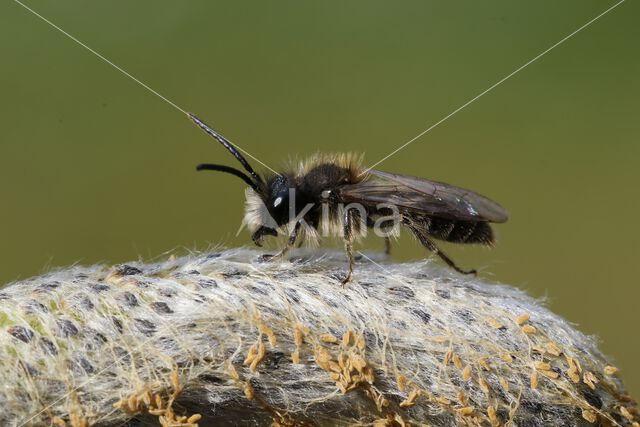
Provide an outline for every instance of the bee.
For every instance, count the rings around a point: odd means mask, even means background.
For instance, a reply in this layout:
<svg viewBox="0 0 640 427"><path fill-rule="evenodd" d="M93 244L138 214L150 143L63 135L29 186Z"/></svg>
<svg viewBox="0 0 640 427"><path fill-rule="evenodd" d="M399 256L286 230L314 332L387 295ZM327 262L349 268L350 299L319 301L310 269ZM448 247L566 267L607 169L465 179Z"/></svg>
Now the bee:
<svg viewBox="0 0 640 427"><path fill-rule="evenodd" d="M457 243L493 246L495 237L490 224L507 222L508 212L495 202L474 192L447 184L410 176L363 168L358 157L352 154L326 155L319 154L280 173L259 175L233 144L190 112L189 118L205 132L216 140L235 156L246 172L221 164L199 164L196 169L228 173L242 179L247 185L244 223L248 228L254 243L261 247L265 236L286 236L286 242L278 254L262 256L265 261L284 257L296 243L318 243L321 231L342 237L348 261L348 270L342 283L351 281L355 261L353 250L354 240L368 228L380 229L385 240L386 253L390 253L390 238L398 234L400 225L406 227L426 249L438 256L449 266L462 274L475 274L477 270L463 270L435 244L435 240Z"/></svg>

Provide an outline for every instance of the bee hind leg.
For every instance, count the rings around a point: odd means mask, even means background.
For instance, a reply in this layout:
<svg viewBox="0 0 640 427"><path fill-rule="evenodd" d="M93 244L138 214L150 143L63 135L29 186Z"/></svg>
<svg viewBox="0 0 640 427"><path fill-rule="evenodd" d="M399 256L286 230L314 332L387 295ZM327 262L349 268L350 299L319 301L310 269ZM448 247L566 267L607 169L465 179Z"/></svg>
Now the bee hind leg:
<svg viewBox="0 0 640 427"><path fill-rule="evenodd" d="M477 275L477 271L474 269L468 270L464 270L457 266L454 261L438 248L434 245L435 248L434 253L442 259L445 263L458 272L465 275Z"/></svg>
<svg viewBox="0 0 640 427"><path fill-rule="evenodd" d="M423 233L416 229L412 228L412 230L423 246L432 252L445 262L449 266L458 272L465 275L476 275L477 271L474 269L468 270L464 270L457 266L455 262L441 250L440 250L436 244Z"/></svg>

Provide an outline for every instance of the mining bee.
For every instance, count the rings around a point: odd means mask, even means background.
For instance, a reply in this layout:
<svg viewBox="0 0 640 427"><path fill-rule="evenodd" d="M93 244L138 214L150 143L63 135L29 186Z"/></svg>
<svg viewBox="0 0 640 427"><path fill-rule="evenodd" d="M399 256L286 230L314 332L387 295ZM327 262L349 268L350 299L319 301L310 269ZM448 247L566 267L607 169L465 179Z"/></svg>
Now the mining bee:
<svg viewBox="0 0 640 427"><path fill-rule="evenodd" d="M350 154L330 155L319 154L280 173L260 176L233 144L194 115L188 114L192 121L231 152L241 164L247 173L228 166L216 164L199 164L196 169L224 172L242 179L247 185L244 223L248 228L256 245L261 247L264 236L287 235L285 246L275 255L264 255L264 260L282 258L297 243L317 243L321 231L342 237L349 262L344 284L351 279L354 265L353 242L363 229L376 227L383 230L387 254L390 249L390 237L398 234L399 225L406 227L424 247L438 256L448 265L462 274L475 274L476 270L462 270L436 245L434 239L450 242L493 246L495 239L490 223L502 223L508 220L508 212L496 203L474 192L447 184L424 179L363 168L358 157Z"/></svg>

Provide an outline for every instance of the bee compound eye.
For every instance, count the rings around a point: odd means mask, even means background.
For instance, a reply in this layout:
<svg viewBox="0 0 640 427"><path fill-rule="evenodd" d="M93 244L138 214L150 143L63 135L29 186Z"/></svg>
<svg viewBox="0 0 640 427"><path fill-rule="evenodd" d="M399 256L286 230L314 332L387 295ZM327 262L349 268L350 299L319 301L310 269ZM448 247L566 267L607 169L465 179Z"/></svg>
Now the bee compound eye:
<svg viewBox="0 0 640 427"><path fill-rule="evenodd" d="M277 197L274 202L273 205L274 208L279 206L282 203L283 199L282 197Z"/></svg>

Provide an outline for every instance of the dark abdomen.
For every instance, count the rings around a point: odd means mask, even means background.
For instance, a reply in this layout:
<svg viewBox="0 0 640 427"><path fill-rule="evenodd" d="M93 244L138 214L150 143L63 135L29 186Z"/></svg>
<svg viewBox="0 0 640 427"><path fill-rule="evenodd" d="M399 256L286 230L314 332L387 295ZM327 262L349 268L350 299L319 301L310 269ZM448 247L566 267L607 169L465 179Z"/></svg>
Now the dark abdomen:
<svg viewBox="0 0 640 427"><path fill-rule="evenodd" d="M492 229L489 223L485 222L476 222L446 219L447 218L425 217L423 221L423 226L426 233L434 238L445 241L455 243L482 244L491 245L494 241L494 237Z"/></svg>

